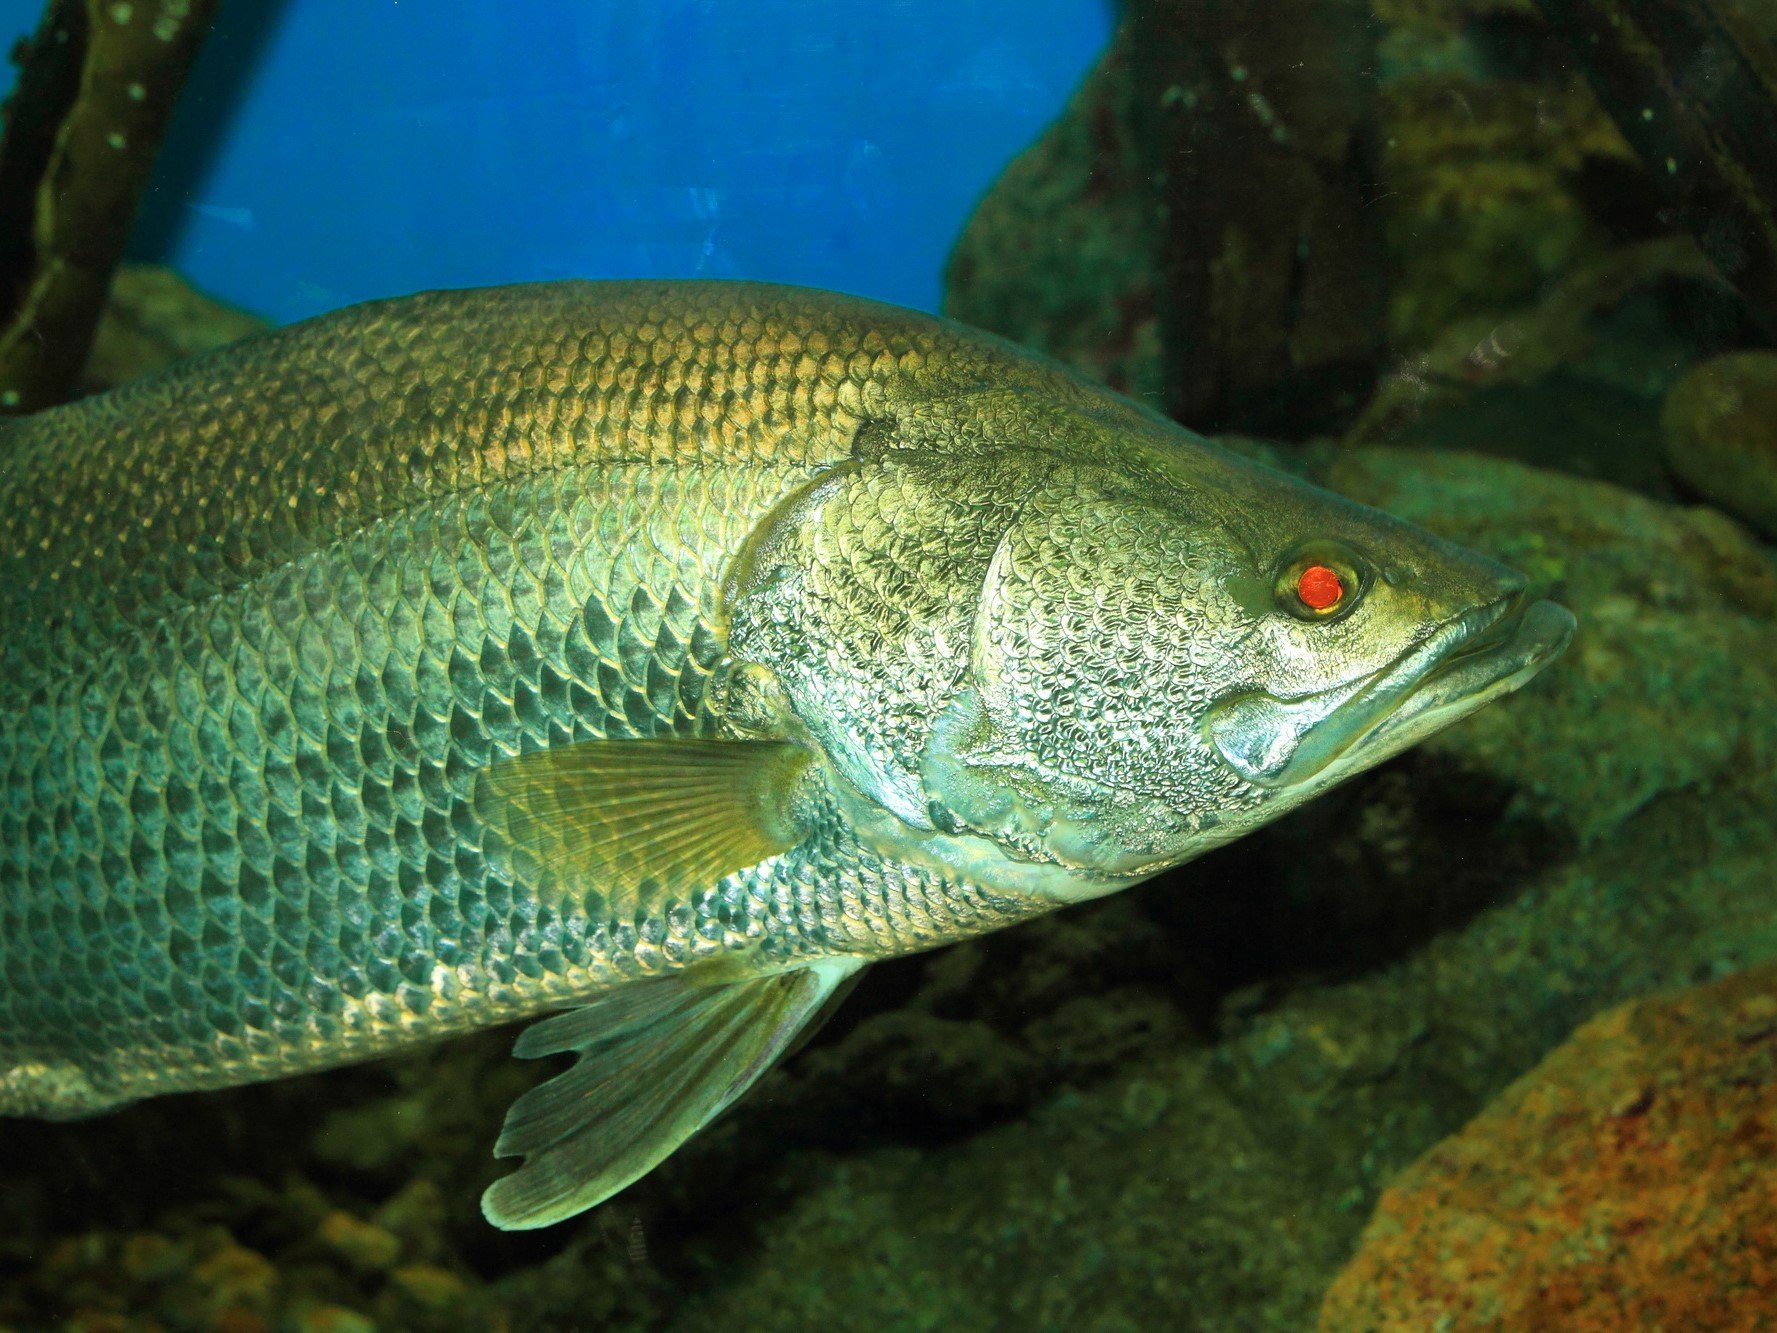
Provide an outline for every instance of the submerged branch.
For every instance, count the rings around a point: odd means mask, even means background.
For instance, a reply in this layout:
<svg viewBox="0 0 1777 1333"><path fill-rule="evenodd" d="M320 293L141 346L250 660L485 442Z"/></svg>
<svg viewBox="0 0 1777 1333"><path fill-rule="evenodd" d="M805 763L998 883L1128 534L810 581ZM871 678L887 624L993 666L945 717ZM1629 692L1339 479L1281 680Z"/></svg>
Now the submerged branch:
<svg viewBox="0 0 1777 1333"><path fill-rule="evenodd" d="M13 53L21 68L17 88L6 106L4 135L0 139L0 412L29 412L69 397L88 353L110 281L127 243L138 205L185 78L211 26L220 0L52 0L35 35Z"/></svg>
<svg viewBox="0 0 1777 1333"><path fill-rule="evenodd" d="M1777 58L1732 5L1719 0L1538 0L1547 22L1566 38L1601 101L1677 215L1726 278L1745 297L1770 330L1777 331L1777 137Z"/></svg>

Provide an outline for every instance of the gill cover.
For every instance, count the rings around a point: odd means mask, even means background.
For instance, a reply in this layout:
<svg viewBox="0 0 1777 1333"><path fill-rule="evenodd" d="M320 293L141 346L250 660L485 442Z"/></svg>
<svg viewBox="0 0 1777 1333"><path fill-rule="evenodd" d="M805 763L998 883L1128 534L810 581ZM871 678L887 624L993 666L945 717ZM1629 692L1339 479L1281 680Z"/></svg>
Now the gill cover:
<svg viewBox="0 0 1777 1333"><path fill-rule="evenodd" d="M962 826L1005 844L1031 860L1052 862L1077 873L1069 898L1106 891L1158 869L1182 836L1202 826L1172 790L1195 773L1213 784L1216 776L1190 751L1203 748L1190 733L1156 719L1177 719L1201 708L1216 677L1216 662L1193 663L1194 644L1218 641L1207 622L1219 613L1208 587L1219 564L1193 543L1187 530L1144 502L1139 484L1089 467L1050 468L1003 531L983 580L970 639L970 674L937 721L920 761L929 800Z"/></svg>
<svg viewBox="0 0 1777 1333"><path fill-rule="evenodd" d="M757 532L725 587L731 659L768 670L785 702L787 731L821 751L846 794L886 811L913 831L936 829L919 766L934 721L966 682L981 590L996 548L1033 483L1031 461L1016 455L992 460L952 460L928 451L897 451L835 468L786 500Z"/></svg>

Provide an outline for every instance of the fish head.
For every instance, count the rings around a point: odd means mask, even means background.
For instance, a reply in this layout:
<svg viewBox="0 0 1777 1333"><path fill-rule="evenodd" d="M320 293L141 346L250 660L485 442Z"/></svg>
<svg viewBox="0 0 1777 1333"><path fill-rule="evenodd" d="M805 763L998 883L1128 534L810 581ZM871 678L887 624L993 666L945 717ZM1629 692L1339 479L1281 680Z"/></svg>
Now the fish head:
<svg viewBox="0 0 1777 1333"><path fill-rule="evenodd" d="M1069 867L1074 877L1055 880L1063 897L1088 896L1138 880L1239 836L1525 683L1566 645L1575 622L1560 606L1527 600L1523 575L1421 529L1200 442L1146 447L1123 440L1119 465L1053 468L1006 527L981 589L967 687L955 694L933 730L922 764L928 798L959 827L996 840L1017 857Z"/></svg>
<svg viewBox="0 0 1777 1333"><path fill-rule="evenodd" d="M1563 648L1574 622L1560 607L1527 601L1519 573L1414 527L1131 412L1105 420L1082 412L1045 427L1048 447L977 456L913 455L839 468L787 503L765 528L729 585L733 649L747 671L773 688L761 731L781 720L824 757L851 823L877 849L1005 890L1071 902L1126 886L1238 836L1524 683Z"/></svg>

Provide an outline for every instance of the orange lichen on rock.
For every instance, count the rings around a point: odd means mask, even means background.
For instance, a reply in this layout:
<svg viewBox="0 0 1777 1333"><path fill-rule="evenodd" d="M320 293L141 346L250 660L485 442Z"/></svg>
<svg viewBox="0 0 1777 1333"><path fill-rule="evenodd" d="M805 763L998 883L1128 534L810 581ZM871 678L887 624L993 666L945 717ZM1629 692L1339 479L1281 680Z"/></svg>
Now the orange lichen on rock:
<svg viewBox="0 0 1777 1333"><path fill-rule="evenodd" d="M1329 1291L1320 1316L1321 1333L1428 1329L1585 1330L1738 1330L1777 1326L1777 966L1765 966L1678 995L1630 1003L1593 1019L1463 1129L1431 1150L1384 1193L1353 1260Z"/></svg>

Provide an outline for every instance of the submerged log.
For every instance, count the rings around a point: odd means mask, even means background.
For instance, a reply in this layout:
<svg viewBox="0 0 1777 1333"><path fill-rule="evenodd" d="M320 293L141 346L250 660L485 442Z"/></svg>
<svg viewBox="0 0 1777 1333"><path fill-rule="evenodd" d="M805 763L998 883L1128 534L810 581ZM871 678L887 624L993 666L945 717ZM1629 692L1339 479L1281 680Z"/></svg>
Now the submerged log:
<svg viewBox="0 0 1777 1333"><path fill-rule="evenodd" d="M1382 263L1375 143L1375 36L1367 5L1344 0L1131 0L1128 18L1137 125L1157 188L1159 303L1168 413L1197 429L1298 430L1350 411L1372 381L1383 332Z"/></svg>
<svg viewBox="0 0 1777 1333"><path fill-rule="evenodd" d="M220 0L52 0L34 37L14 50L21 77L4 113L4 135L0 139L0 412L29 412L69 397L89 351L109 284L128 240L138 205L185 78L211 26Z"/></svg>
<svg viewBox="0 0 1777 1333"><path fill-rule="evenodd" d="M1775 334L1777 330L1777 111L1777 57L1744 15L1726 0L1538 0L1545 19L1568 43L1601 101L1684 226Z"/></svg>

